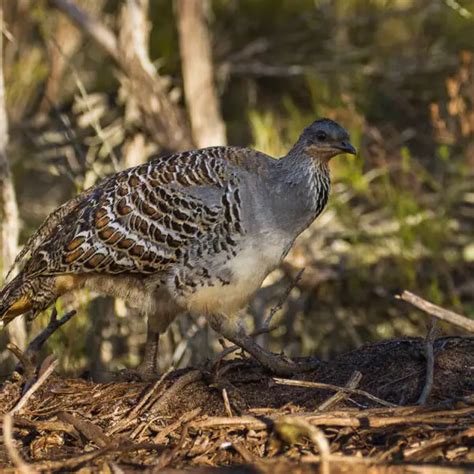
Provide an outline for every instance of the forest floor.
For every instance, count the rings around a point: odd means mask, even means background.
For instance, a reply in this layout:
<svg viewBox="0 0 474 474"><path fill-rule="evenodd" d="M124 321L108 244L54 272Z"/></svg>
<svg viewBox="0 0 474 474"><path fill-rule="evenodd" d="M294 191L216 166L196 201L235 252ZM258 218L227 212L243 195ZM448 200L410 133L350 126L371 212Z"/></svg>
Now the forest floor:
<svg viewBox="0 0 474 474"><path fill-rule="evenodd" d="M314 370L284 379L274 377L250 359L235 358L229 361L214 361L204 368L178 370L165 375L154 383L118 382L100 384L80 379L63 378L54 374L54 363L50 357L34 377L17 376L5 381L0 389L0 411L3 415L3 442L0 447L0 468L2 472L107 472L273 473L399 473L474 472L474 338L446 337L434 341L434 379L426 403L416 404L426 385L427 360L425 339L412 338L387 341L364 347L321 364Z"/></svg>

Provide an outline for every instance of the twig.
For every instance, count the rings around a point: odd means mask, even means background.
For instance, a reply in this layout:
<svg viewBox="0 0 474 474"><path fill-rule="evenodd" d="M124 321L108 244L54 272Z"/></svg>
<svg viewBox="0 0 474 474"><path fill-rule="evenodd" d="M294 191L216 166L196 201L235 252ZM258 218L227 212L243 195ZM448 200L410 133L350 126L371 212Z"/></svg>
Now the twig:
<svg viewBox="0 0 474 474"><path fill-rule="evenodd" d="M424 405L430 395L433 383L434 373L434 352L433 345L436 335L436 327L437 321L435 317L431 317L430 325L425 339L426 368L426 379L425 384L421 393L416 403L419 405Z"/></svg>
<svg viewBox="0 0 474 474"><path fill-rule="evenodd" d="M445 309L430 302L406 290L402 294L397 296L397 298L407 302L427 313L437 318L454 325L469 332L474 333L474 321L466 317Z"/></svg>
<svg viewBox="0 0 474 474"><path fill-rule="evenodd" d="M116 60L118 60L119 55L117 43L117 39L114 33L101 22L101 21L80 8L73 2L69 0L49 0L53 5L64 13L83 30L88 34L105 50Z"/></svg>
<svg viewBox="0 0 474 474"><path fill-rule="evenodd" d="M285 291L280 297L276 304L272 307L268 316L264 322L262 329L268 329L274 316L283 306L283 305L289 296L292 290L294 289L301 279L305 268L302 268L290 284Z"/></svg>
<svg viewBox="0 0 474 474"><path fill-rule="evenodd" d="M228 416L233 416L233 414L231 408L227 391L224 387L222 390L222 395L226 412Z"/></svg>
<svg viewBox="0 0 474 474"><path fill-rule="evenodd" d="M13 439L13 417L11 413L6 413L3 418L3 436L5 448L10 459L18 471L22 474L32 474L38 472L23 460L15 446Z"/></svg>
<svg viewBox="0 0 474 474"><path fill-rule="evenodd" d="M10 412L12 415L21 411L21 410L25 405L29 399L39 388L42 385L55 369L57 366L59 361L56 359L51 362L51 363L46 369L39 377L37 380L27 391L20 399L16 405L12 409Z"/></svg>
<svg viewBox="0 0 474 474"><path fill-rule="evenodd" d="M25 374L27 379L31 377L35 374L35 367L29 357L26 356L24 352L22 352L20 348L13 343L9 342L6 347L19 361L20 365L23 366ZM18 364L14 371L18 371Z"/></svg>
<svg viewBox="0 0 474 474"><path fill-rule="evenodd" d="M53 307L48 325L30 342L25 351L25 355L30 356L30 357L39 353L44 344L53 333L62 326L66 323L76 314L75 310L70 311L66 313L58 320L57 317L57 311L55 307Z"/></svg>
<svg viewBox="0 0 474 474"><path fill-rule="evenodd" d="M387 407L395 407L398 405L386 401L379 398L363 390L358 389L354 388L340 387L335 385L315 382L277 378L272 378L276 383L282 385L286 385L309 388L313 388L325 390L333 390L339 392L347 393L355 395L360 395L365 397L375 402Z"/></svg>
<svg viewBox="0 0 474 474"><path fill-rule="evenodd" d="M158 433L154 439L154 442L158 444L162 443L166 440L167 436L172 433L184 424L189 422L200 414L203 408L199 407L184 414L176 421L169 425L165 427Z"/></svg>
<svg viewBox="0 0 474 474"><path fill-rule="evenodd" d="M350 394L347 390L340 390L325 401L317 407L317 411L322 411L326 410L340 402L349 398ZM355 371L347 383L344 388L347 389L356 389L362 378L361 372Z"/></svg>

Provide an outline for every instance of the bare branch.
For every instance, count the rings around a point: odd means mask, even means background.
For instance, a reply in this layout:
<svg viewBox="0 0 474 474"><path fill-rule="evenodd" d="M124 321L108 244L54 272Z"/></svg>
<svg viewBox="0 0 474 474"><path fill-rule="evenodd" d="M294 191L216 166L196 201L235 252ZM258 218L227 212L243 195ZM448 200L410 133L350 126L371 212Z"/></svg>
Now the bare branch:
<svg viewBox="0 0 474 474"><path fill-rule="evenodd" d="M445 309L430 302L406 290L400 295L396 297L411 304L425 312L441 320L456 326L469 332L474 333L474 321L466 317Z"/></svg>
<svg viewBox="0 0 474 474"><path fill-rule="evenodd" d="M50 320L46 328L31 341L28 346L25 352L25 355L30 357L35 355L39 353L44 344L53 333L67 322L76 314L75 310L70 311L65 314L58 320L56 308L54 307L51 314Z"/></svg>
<svg viewBox="0 0 474 474"><path fill-rule="evenodd" d="M118 62L119 54L117 43L117 39L114 33L109 29L99 20L76 5L73 1L67 0L50 0L51 4L68 16L78 27L93 38L99 46L100 46Z"/></svg>

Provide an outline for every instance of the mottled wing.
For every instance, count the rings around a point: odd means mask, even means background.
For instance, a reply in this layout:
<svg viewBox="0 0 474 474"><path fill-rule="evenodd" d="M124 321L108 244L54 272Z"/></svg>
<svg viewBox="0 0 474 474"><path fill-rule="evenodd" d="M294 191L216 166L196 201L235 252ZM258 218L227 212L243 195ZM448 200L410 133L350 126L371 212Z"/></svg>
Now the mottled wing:
<svg viewBox="0 0 474 474"><path fill-rule="evenodd" d="M236 167L227 157L226 153L236 154L236 149L217 147L158 158L146 164L118 173L87 193L82 201L58 224L53 232L35 250L25 269L29 275L50 275L66 273L83 273L92 272L108 274L131 273L144 275L165 272L178 261L186 262L197 248L202 252L218 252L235 244L235 236L242 232L240 221L240 200Z"/></svg>

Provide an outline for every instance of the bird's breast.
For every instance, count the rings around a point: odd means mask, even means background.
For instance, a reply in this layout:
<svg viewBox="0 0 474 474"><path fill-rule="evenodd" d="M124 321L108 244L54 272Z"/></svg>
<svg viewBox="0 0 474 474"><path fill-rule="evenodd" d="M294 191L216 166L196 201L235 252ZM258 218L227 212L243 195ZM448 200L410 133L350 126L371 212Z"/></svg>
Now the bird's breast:
<svg viewBox="0 0 474 474"><path fill-rule="evenodd" d="M226 314L232 314L246 306L255 293L261 286L265 278L280 262L288 245L286 241L272 238L266 242L262 241L245 246L237 254L222 265L218 265L211 270L212 275L209 283L195 289L186 299L186 305L189 311L198 313L211 314L221 313Z"/></svg>

